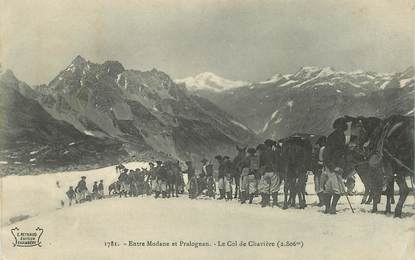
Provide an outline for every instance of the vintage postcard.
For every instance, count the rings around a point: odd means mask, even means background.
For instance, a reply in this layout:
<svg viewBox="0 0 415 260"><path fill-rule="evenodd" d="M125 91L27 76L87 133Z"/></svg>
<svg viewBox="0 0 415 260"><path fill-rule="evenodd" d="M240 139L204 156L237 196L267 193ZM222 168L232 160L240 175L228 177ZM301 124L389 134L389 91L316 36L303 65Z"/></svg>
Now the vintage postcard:
<svg viewBox="0 0 415 260"><path fill-rule="evenodd" d="M0 0L0 255L3 260L108 259L233 259L406 260L415 259L415 190L414 175L415 3L410 0L48 0Z"/></svg>

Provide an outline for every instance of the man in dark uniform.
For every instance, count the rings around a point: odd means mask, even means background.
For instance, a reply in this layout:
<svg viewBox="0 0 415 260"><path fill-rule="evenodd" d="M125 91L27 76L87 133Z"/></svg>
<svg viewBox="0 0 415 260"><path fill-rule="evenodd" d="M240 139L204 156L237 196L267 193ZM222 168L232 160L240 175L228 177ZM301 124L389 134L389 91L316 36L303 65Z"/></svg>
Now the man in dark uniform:
<svg viewBox="0 0 415 260"><path fill-rule="evenodd" d="M324 204L323 200L324 202L323 188L321 184L321 177L323 166L323 155L325 147L326 140L326 136L321 136L317 141L314 147L313 152L312 165L312 169L314 177L314 185L315 191L318 197L318 202L317 206L322 207Z"/></svg>
<svg viewBox="0 0 415 260"><path fill-rule="evenodd" d="M103 180L101 179L99 184L98 185L98 189L99 199L102 199L104 196L104 189Z"/></svg>
<svg viewBox="0 0 415 260"><path fill-rule="evenodd" d="M206 170L208 160L204 158L201 160L202 166L202 167L199 175L197 179L198 181L198 185L199 193L200 195L205 188L206 190L206 184L207 168Z"/></svg>
<svg viewBox="0 0 415 260"><path fill-rule="evenodd" d="M161 163L157 166L159 167L158 174L158 181L159 189L162 195L162 198L167 198L167 178L168 180L166 165L162 165L162 163Z"/></svg>
<svg viewBox="0 0 415 260"><path fill-rule="evenodd" d="M147 191L147 195L151 195L152 192L155 192L156 188L155 168L155 164L152 162L150 162L149 165L150 169L148 170L147 175L146 181L148 189Z"/></svg>
<svg viewBox="0 0 415 260"><path fill-rule="evenodd" d="M345 191L345 189L342 177L345 162L346 144L346 140L344 132L346 131L348 127L344 118L339 118L334 121L333 125L334 131L328 136L323 156L324 164L326 168L321 177L321 183L324 187L325 201L325 213L336 214L336 209L337 203L340 197Z"/></svg>
<svg viewBox="0 0 415 260"><path fill-rule="evenodd" d="M86 176L82 176L80 181L78 183L75 189L75 191L77 195L77 202L81 203L81 202L85 201L88 190L87 188L85 178L86 180Z"/></svg>
<svg viewBox="0 0 415 260"><path fill-rule="evenodd" d="M121 197L123 193L126 198L129 191L128 178L129 178L128 173L128 169L124 168L121 173L119 177L118 176L118 180L121 186L120 191L120 197Z"/></svg>
<svg viewBox="0 0 415 260"><path fill-rule="evenodd" d="M159 198L160 195L162 191L161 186L161 171L162 161L158 160L157 162L156 160L157 165L153 170L153 180L155 184L154 186L155 196L156 199Z"/></svg>
<svg viewBox="0 0 415 260"><path fill-rule="evenodd" d="M188 188L189 198L193 199L197 198L199 191L198 182L197 177L195 173L195 170L191 161L186 161L187 168L185 172L188 176Z"/></svg>
<svg viewBox="0 0 415 260"><path fill-rule="evenodd" d="M209 198L215 198L216 194L216 184L215 180L213 176L213 165L210 163L208 163L205 168L206 170L206 180L207 196L209 196Z"/></svg>
<svg viewBox="0 0 415 260"><path fill-rule="evenodd" d="M224 199L225 197L225 169L226 167L222 156L220 155L218 155L214 157L218 162L219 165L218 170L218 182L219 196L218 200Z"/></svg>

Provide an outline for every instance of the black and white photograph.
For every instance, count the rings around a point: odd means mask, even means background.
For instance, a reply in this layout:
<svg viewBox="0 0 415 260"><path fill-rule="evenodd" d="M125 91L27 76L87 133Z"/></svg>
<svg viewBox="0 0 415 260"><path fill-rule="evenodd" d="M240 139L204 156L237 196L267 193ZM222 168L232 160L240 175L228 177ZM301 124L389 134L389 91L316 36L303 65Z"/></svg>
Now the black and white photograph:
<svg viewBox="0 0 415 260"><path fill-rule="evenodd" d="M415 4L412 0L0 0L0 260L144 259L193 260L293 259L298 260L415 260L415 173L414 168Z"/></svg>

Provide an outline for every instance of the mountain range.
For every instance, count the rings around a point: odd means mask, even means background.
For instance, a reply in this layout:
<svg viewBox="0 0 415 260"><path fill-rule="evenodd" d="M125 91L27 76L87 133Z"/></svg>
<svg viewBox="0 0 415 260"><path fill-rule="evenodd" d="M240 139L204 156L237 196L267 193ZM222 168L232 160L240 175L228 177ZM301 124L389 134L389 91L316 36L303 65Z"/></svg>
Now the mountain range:
<svg viewBox="0 0 415 260"><path fill-rule="evenodd" d="M172 80L169 75L156 69L145 71L127 69L118 61L106 61L101 64L92 62L78 55L46 85L30 86L16 78L11 70L0 71L0 169L3 174L31 174L48 170L61 170L97 167L135 159L144 160L166 159L191 160L197 162L203 157L211 158L217 154L234 154L234 145L252 145L266 138L281 139L294 133L323 135L331 133L331 124L338 117L345 115L359 115L385 117L392 114L414 115L414 68L410 67L404 71L390 74L359 71L349 72L337 71L333 68L303 67L293 74L276 74L262 81L252 82L228 80L209 72L179 80Z"/></svg>
<svg viewBox="0 0 415 260"><path fill-rule="evenodd" d="M326 135L331 132L331 124L338 117L345 115L356 115L385 117L392 114L413 114L414 108L414 67L409 67L404 71L396 73L380 73L359 71L349 72L338 71L330 67L303 67L293 74L277 74L265 80L251 83L235 88L219 91L212 91L208 88L195 90L188 88L195 93L208 99L230 114L236 117L239 121L262 137L278 139L283 138L295 132L302 132Z"/></svg>
<svg viewBox="0 0 415 260"><path fill-rule="evenodd" d="M2 167L10 169L22 165L34 168L74 167L80 165L112 163L134 157L153 159L158 158L187 159L197 160L203 157L211 157L219 153L229 153L234 150L234 146L256 141L256 134L205 98L193 95L182 86L175 83L166 73L154 69L150 71L127 70L117 61L107 61L98 65L78 55L71 63L46 85L35 86L31 87L17 79L11 71L1 72L0 88L2 92L1 113L6 118L0 129L1 133L2 147L0 157Z"/></svg>

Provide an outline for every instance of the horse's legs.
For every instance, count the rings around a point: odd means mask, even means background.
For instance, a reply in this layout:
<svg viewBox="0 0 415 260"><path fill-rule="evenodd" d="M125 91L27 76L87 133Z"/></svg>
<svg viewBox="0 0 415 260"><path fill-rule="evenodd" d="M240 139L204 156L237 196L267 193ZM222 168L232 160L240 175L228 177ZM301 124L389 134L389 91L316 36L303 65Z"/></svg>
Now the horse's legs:
<svg viewBox="0 0 415 260"><path fill-rule="evenodd" d="M386 194L386 205L385 214L387 214L391 213L391 205L393 197L394 190L393 192L394 179L393 181L393 179L387 184L387 188L385 192Z"/></svg>
<svg viewBox="0 0 415 260"><path fill-rule="evenodd" d="M397 182L399 187L399 195L400 193L399 199L397 204L396 204L394 217L401 217L402 212L402 208L407 197L410 191L409 187L408 186L405 181L405 177L403 174L399 174L397 178Z"/></svg>
<svg viewBox="0 0 415 260"><path fill-rule="evenodd" d="M238 177L236 177L234 178L235 182L235 193L234 198L237 198L238 196L239 191L240 193L240 178Z"/></svg>
<svg viewBox="0 0 415 260"><path fill-rule="evenodd" d="M364 194L362 198L361 204L363 204L367 203L368 199L368 196L370 196L370 186L368 182L369 180L365 179L367 178L359 178L361 179L364 185Z"/></svg>
<svg viewBox="0 0 415 260"><path fill-rule="evenodd" d="M297 191L296 190L296 180L293 178L294 179L290 180L290 205L293 207L295 207L296 202L294 201L296 201L295 197L296 198Z"/></svg>
<svg viewBox="0 0 415 260"><path fill-rule="evenodd" d="M380 204L380 196L381 198L380 192L376 192L376 193L372 195L373 200L372 213L374 213L378 211L377 205L378 205L379 202Z"/></svg>
<svg viewBox="0 0 415 260"><path fill-rule="evenodd" d="M283 209L287 209L288 207L288 199L289 187L289 183L287 179L288 178L285 178L284 183L284 200Z"/></svg>
<svg viewBox="0 0 415 260"><path fill-rule="evenodd" d="M391 197L391 204L395 204L394 193L394 180L393 180L390 187Z"/></svg>

